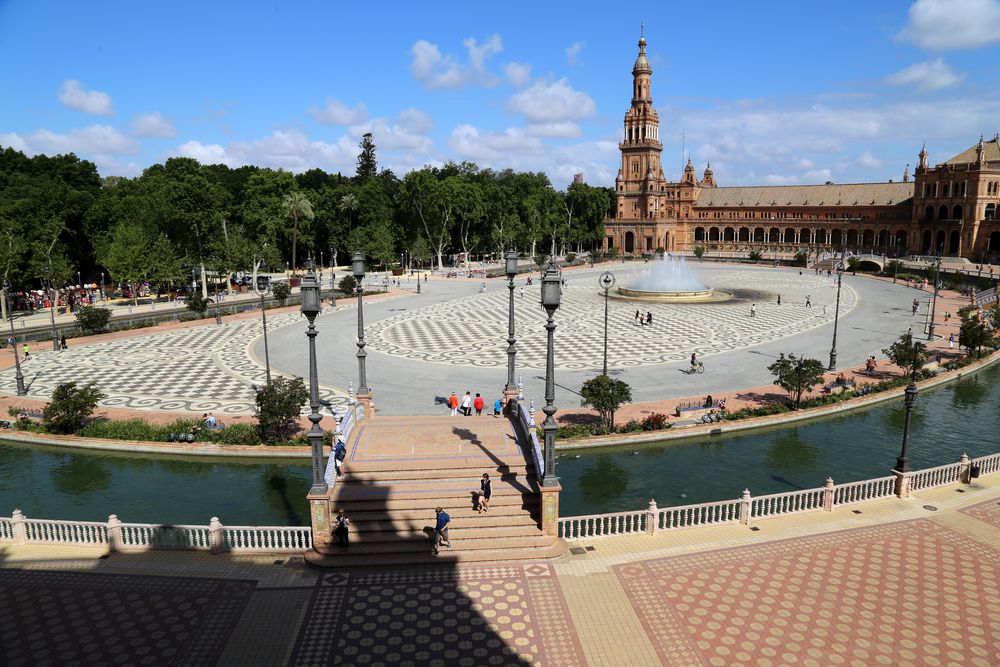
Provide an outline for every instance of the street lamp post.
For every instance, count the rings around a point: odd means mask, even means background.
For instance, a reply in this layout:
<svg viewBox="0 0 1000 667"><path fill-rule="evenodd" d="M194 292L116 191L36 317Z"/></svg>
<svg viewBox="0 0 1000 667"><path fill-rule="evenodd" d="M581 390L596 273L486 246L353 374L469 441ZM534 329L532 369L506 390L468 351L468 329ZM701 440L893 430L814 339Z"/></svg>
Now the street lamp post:
<svg viewBox="0 0 1000 667"><path fill-rule="evenodd" d="M261 304L262 317L263 335L265 358L266 381L269 386L271 383L271 375L269 361L269 356L267 330L265 298L265 293L262 291L259 292Z"/></svg>
<svg viewBox="0 0 1000 667"><path fill-rule="evenodd" d="M106 300L104 272L102 270L101 275L101 280L100 289L101 301L103 302Z"/></svg>
<svg viewBox="0 0 1000 667"><path fill-rule="evenodd" d="M308 417L312 425L306 436L310 444L311 452L313 480L309 495L318 495L327 493L327 485L324 478L323 453L323 441L325 433L320 424L322 417L319 411L318 377L315 341L317 334L314 321L321 308L319 290L315 266L311 259L306 264L306 272L301 284L301 311L308 321L306 334L308 338L310 413Z"/></svg>
<svg viewBox="0 0 1000 667"><path fill-rule="evenodd" d="M608 303L609 290L615 285L615 276L610 272L604 272L601 276L599 281L604 293L604 329L603 352L603 367L602 374L608 376Z"/></svg>
<svg viewBox="0 0 1000 667"><path fill-rule="evenodd" d="M554 331L556 327L553 318L555 311L560 307L561 293L561 282L558 270L551 258L541 281L541 304L547 314L547 322L545 326L547 338L545 406L543 410L546 416L542 426L544 434L545 452L544 472L542 482L542 486L557 486L559 482L555 470L555 434L557 426L553 416L556 411L554 403Z"/></svg>
<svg viewBox="0 0 1000 667"><path fill-rule="evenodd" d="M215 275L214 278L214 312L216 324L221 326L222 321L219 303L219 274L218 265L213 266Z"/></svg>
<svg viewBox="0 0 1000 667"><path fill-rule="evenodd" d="M23 396L27 394L17 348L17 343L14 330L12 304L10 297L10 293L11 285L9 281L5 280L3 285L4 295L6 301L7 311L10 327L10 335L8 341L13 349L16 371L15 377L16 381L16 392L18 396Z"/></svg>
<svg viewBox="0 0 1000 667"><path fill-rule="evenodd" d="M928 341L933 341L935 334L935 325L936 301L938 294L938 287L940 282L941 266L942 262L939 254L934 277L934 288L932 300L932 305L930 321L928 329Z"/></svg>
<svg viewBox="0 0 1000 667"><path fill-rule="evenodd" d="M839 317L839 307L842 282L843 268L842 266L837 269L838 278L834 328L833 333L832 347L830 353L828 370L832 371L836 369L837 357L836 343L837 339L837 333Z"/></svg>
<svg viewBox="0 0 1000 667"><path fill-rule="evenodd" d="M905 474L911 470L908 457L908 449L913 405L917 397L918 389L911 376L911 382L906 388L904 392L905 395L904 402L906 412L905 417L901 453L897 458L897 462L894 470Z"/></svg>
<svg viewBox="0 0 1000 667"><path fill-rule="evenodd" d="M515 366L515 358L516 352L515 341L514 290L514 280L517 274L518 266L518 256L516 251L511 250L506 253L505 269L508 278L509 300L508 317L507 380L504 393L507 401L511 401L511 394L516 395Z"/></svg>
<svg viewBox="0 0 1000 667"><path fill-rule="evenodd" d="M363 281L366 269L364 255L360 252L354 252L352 260L352 267L353 275L356 281L356 289L358 301L358 340L357 344L358 350L357 354L359 373L359 384L357 395L359 399L368 399L370 392L366 378L366 356L364 334L363 305Z"/></svg>
<svg viewBox="0 0 1000 667"><path fill-rule="evenodd" d="M58 292L55 288L52 276L51 260L49 260L47 266L46 274L49 282L50 296L50 316L53 351L59 351L59 345L58 334L55 319L55 309Z"/></svg>

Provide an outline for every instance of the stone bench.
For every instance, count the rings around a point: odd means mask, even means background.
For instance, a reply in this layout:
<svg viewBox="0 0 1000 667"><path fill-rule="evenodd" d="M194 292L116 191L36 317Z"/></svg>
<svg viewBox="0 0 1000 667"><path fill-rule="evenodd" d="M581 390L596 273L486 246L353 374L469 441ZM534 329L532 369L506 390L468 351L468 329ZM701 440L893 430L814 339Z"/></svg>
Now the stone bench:
<svg viewBox="0 0 1000 667"><path fill-rule="evenodd" d="M691 407L683 408L679 407L675 409L675 417L687 419L701 420L703 416L716 410L716 407Z"/></svg>

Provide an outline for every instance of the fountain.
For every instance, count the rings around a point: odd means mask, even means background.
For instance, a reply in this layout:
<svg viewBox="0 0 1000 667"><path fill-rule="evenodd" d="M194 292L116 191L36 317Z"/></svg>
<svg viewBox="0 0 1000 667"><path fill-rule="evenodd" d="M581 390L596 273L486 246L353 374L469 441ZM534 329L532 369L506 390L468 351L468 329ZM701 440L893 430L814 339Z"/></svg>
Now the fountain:
<svg viewBox="0 0 1000 667"><path fill-rule="evenodd" d="M732 296L727 292L712 289L703 284L687 265L684 257L660 254L656 257L649 268L630 286L618 288L616 296L621 299L667 302L690 303L715 302L728 300Z"/></svg>

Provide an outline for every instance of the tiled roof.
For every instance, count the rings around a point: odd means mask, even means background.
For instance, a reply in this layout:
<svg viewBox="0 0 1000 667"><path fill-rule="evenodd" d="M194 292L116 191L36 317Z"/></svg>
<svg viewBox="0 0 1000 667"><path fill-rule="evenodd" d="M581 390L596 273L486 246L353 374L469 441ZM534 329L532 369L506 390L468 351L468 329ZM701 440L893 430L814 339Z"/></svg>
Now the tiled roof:
<svg viewBox="0 0 1000 667"><path fill-rule="evenodd" d="M996 136L988 141L984 141L984 161L1000 161L1000 136ZM975 163L977 158L977 151L978 143L959 154L948 160L945 164L952 164L956 165L961 164Z"/></svg>
<svg viewBox="0 0 1000 667"><path fill-rule="evenodd" d="M696 202L695 207L759 207L806 206L846 206L895 205L913 197L914 186L912 182L868 183L817 185L719 187L702 189Z"/></svg>

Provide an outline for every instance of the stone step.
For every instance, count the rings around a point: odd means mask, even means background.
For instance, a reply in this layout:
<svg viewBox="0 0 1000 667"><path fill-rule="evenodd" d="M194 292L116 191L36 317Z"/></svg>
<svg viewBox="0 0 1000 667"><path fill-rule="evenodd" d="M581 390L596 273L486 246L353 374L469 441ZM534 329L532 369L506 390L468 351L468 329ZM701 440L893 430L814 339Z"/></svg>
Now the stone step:
<svg viewBox="0 0 1000 667"><path fill-rule="evenodd" d="M522 477L534 474L534 467L526 464L513 464L495 465L491 468L485 470L483 466L453 466L436 467L432 470L428 470L424 461L424 468L401 468L389 466L376 468L361 464L348 463L344 468L343 481L364 481L373 479L384 480L397 480L458 477L471 479L480 480L483 473L489 473L491 478L495 483L510 476Z"/></svg>
<svg viewBox="0 0 1000 667"><path fill-rule="evenodd" d="M449 531L450 539L455 547L460 547L470 541L503 539L506 545L511 539L534 538L543 536L537 525L483 525L457 524L453 523ZM352 521L351 537L359 544L384 543L406 543L422 540L430 540L433 532L433 522L419 522L404 528L399 528L390 524L381 530L360 522L356 524Z"/></svg>
<svg viewBox="0 0 1000 667"><path fill-rule="evenodd" d="M454 532L450 534L452 547L450 550L441 547L442 553L446 551L458 552L491 551L502 549L528 549L543 548L550 545L553 538L539 532L533 535L508 536L501 539L488 537L468 538L458 538ZM431 551L433 547L433 537L431 532L412 535L404 539L391 540L369 539L352 534L349 548L353 553L364 554L399 554L423 551ZM337 553L341 549L333 543L319 549L325 553Z"/></svg>
<svg viewBox="0 0 1000 667"><path fill-rule="evenodd" d="M447 500L463 498L470 499L474 494L478 495L480 487L461 480L426 480L406 484L397 482L336 485L331 498L336 503L369 500L436 498ZM525 494L535 494L539 492L538 485L532 481L513 485L494 485L492 498L508 496L519 497Z"/></svg>
<svg viewBox="0 0 1000 667"><path fill-rule="evenodd" d="M519 505L497 506L491 504L489 511L482 513L468 506L461 508L445 508L454 522L482 522L486 525L514 525L537 526L537 517ZM397 510L389 512L383 508L375 510L356 510L349 513L353 526L361 527L371 525L383 526L388 524L404 527L414 524L427 524L435 522L433 509Z"/></svg>
<svg viewBox="0 0 1000 667"><path fill-rule="evenodd" d="M395 497L376 499L349 499L331 501L333 509L345 508L349 515L362 511L398 512L403 511L412 512L421 510L433 515L435 507L440 506L450 513L472 507L471 494L463 497L448 496L444 497L415 497L405 498ZM500 495L494 494L490 502L491 513L504 506L525 511L537 509L540 501L537 495Z"/></svg>
<svg viewBox="0 0 1000 667"><path fill-rule="evenodd" d="M532 468L519 452L505 453L506 460L498 462L488 456L466 456L450 458L416 457L409 460L396 459L392 460L369 459L358 461L352 461L349 454L345 467L345 473L356 474L393 474L400 473L402 479L406 475L417 475L430 472L444 476L456 471L462 474L480 477L484 473L490 473L491 477L509 472L525 473Z"/></svg>
<svg viewBox="0 0 1000 667"><path fill-rule="evenodd" d="M305 560L311 566L321 569L329 569L355 567L363 568L391 565L415 565L420 564L443 565L461 563L509 561L526 561L547 560L564 555L568 549L566 543L561 540L554 540L545 546L530 548L511 548L465 551L461 550L441 551L437 557L429 549L405 553L367 554L354 551L354 547L340 550L333 546L330 554L324 554L311 550L306 552Z"/></svg>

